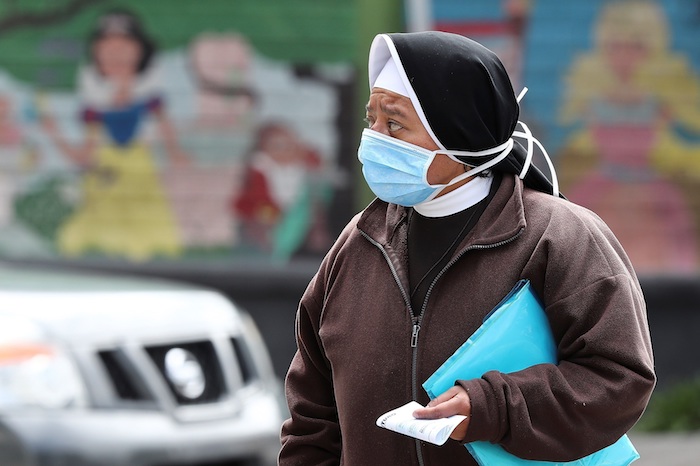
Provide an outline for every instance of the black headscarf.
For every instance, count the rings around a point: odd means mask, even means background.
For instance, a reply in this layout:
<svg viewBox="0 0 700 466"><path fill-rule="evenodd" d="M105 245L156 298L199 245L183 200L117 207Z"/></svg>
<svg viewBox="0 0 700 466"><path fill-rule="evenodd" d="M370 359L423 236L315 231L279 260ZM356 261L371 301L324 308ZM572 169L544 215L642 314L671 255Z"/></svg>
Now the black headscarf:
<svg viewBox="0 0 700 466"><path fill-rule="evenodd" d="M429 31L413 33L396 33L377 36L370 51L370 89L383 65L390 56L405 73L411 91L416 94L410 98L421 107L416 109L423 118L428 131L438 144L447 149L467 151L479 151L497 147L511 138L519 118L519 106L509 77L499 58L491 51L477 42L463 36L446 32ZM491 169L509 173L520 174L528 152L515 140L513 151ZM531 165L524 179L525 184L534 189L551 194L553 190L552 182L536 167ZM497 154L485 157L456 157L467 164L480 165L497 156Z"/></svg>

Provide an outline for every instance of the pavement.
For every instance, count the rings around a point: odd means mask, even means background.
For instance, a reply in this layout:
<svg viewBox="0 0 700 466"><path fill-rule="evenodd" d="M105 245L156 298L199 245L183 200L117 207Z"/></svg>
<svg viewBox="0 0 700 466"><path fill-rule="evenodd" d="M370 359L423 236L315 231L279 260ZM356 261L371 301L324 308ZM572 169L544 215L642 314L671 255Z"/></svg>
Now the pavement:
<svg viewBox="0 0 700 466"><path fill-rule="evenodd" d="M690 433L640 433L632 431L629 436L640 455L640 459L632 463L632 466L700 466L700 432Z"/></svg>

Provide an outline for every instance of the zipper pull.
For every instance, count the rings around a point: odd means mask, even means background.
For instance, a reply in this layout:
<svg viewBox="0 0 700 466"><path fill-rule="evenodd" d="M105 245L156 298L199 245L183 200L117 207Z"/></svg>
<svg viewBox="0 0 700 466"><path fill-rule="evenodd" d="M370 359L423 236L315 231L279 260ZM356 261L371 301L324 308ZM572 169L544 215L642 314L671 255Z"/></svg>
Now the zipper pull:
<svg viewBox="0 0 700 466"><path fill-rule="evenodd" d="M421 327L420 328L420 324L416 323L413 326L411 340L411 347L413 348L417 347L418 337L419 332Z"/></svg>

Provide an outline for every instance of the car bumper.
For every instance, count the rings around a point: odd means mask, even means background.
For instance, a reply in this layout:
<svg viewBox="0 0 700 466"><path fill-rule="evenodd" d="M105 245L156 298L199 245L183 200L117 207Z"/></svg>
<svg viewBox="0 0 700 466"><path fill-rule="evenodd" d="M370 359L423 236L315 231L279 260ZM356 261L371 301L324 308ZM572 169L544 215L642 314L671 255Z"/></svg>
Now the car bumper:
<svg viewBox="0 0 700 466"><path fill-rule="evenodd" d="M279 401L273 394L248 401L236 416L217 420L182 423L157 411L122 410L118 411L78 411L46 413L14 413L1 416L0 422L6 426L5 435L0 435L0 457L4 466L123 466L203 465L214 462L218 463L274 465L279 449L279 432L282 421Z"/></svg>

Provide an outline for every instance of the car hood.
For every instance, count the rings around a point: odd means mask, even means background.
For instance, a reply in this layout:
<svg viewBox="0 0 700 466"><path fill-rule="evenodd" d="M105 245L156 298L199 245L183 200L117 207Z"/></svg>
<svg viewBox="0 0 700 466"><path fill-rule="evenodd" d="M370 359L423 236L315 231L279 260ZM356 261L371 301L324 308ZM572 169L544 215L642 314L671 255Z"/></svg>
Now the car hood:
<svg viewBox="0 0 700 466"><path fill-rule="evenodd" d="M213 327L229 334L240 333L243 326L240 316L231 302L218 292L173 283L144 279L130 279L49 272L19 271L0 268L0 316L28 319L41 328L50 338L63 340L67 345L72 342L113 344L134 339L157 342L162 334L172 338L177 335L184 339L210 334Z"/></svg>

